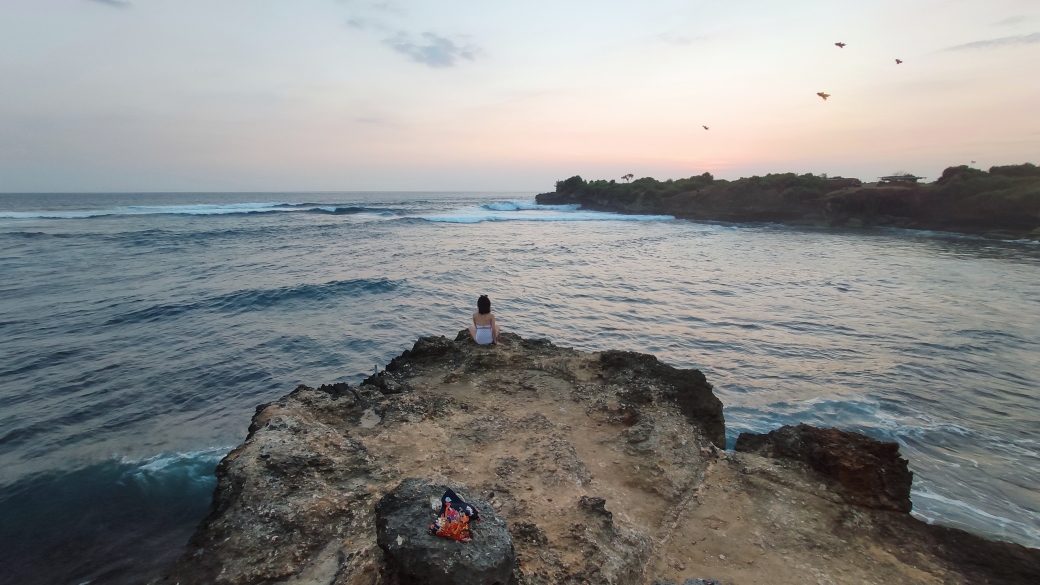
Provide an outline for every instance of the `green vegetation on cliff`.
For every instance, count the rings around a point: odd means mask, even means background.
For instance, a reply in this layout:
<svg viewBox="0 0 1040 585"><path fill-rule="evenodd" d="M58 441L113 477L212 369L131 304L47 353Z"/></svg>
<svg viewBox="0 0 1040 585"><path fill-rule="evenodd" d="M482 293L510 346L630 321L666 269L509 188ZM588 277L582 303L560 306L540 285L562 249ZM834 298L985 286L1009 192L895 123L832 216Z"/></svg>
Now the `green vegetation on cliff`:
<svg viewBox="0 0 1040 585"><path fill-rule="evenodd" d="M946 168L935 183L916 185L860 185L859 181L808 174L769 174L730 181L717 179L708 173L678 180L659 181L651 178L641 178L628 183L601 180L587 181L578 176L557 182L555 191L538 195L537 202L544 204L578 203L589 209L630 213L657 213L673 215L680 218L739 222L756 221L817 225L871 225L981 233L1005 237L1040 236L1040 167L1027 164L992 167L988 172L964 166Z"/></svg>

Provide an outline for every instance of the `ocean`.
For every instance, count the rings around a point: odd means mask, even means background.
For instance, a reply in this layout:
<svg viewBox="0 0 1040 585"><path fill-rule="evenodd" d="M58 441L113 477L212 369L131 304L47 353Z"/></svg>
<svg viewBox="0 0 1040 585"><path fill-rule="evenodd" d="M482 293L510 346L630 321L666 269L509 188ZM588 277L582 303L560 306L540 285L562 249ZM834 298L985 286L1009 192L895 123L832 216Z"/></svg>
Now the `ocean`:
<svg viewBox="0 0 1040 585"><path fill-rule="evenodd" d="M1040 539L1040 244L905 230L796 228L776 225L707 223L586 211L574 206L537 206L531 193L0 194L0 582L26 584L137 583L177 556L209 505L217 461L244 438L254 408L303 384L358 382L425 335L453 336L468 323L478 295L487 293L502 329L584 350L623 349L654 354L668 364L703 371L725 405L728 447L742 431L762 432L800 422L855 431L899 444L915 475L912 496L916 517L1037 548Z"/></svg>

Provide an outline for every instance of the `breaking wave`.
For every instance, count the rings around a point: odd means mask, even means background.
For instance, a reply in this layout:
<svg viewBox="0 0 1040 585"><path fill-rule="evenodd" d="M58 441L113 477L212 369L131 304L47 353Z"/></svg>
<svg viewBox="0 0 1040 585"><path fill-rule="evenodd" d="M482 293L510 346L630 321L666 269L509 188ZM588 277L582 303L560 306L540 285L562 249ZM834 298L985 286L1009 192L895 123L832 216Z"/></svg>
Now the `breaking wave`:
<svg viewBox="0 0 1040 585"><path fill-rule="evenodd" d="M674 216L662 215L632 215L583 210L577 204L565 205L540 205L533 201L509 201L491 203L469 207L434 215L420 216L424 220L434 222L471 224L489 221L662 221L674 220Z"/></svg>
<svg viewBox="0 0 1040 585"><path fill-rule="evenodd" d="M14 583L148 582L164 566L178 556L195 525L208 508L216 481L214 469L230 448L219 447L196 451L165 453L142 459L114 458L75 470L35 474L0 488L0 566L4 567L4 581ZM72 555L53 556L52 550L75 551ZM40 575L40 566L48 567L47 576ZM49 542L53 547L39 547L39 542Z"/></svg>
<svg viewBox="0 0 1040 585"><path fill-rule="evenodd" d="M673 220L674 216L623 214L584 210L578 204L556 205L541 205L529 200L511 200L484 204L431 214L416 214L414 209L348 204L336 204L315 202L291 203L280 201L209 204L155 205L129 205L98 209L0 211L0 220L63 220L131 216L163 215L216 216L239 214L306 213L340 216L356 216L360 219L416 219L434 222L457 223L478 223L486 221L662 221Z"/></svg>
<svg viewBox="0 0 1040 585"><path fill-rule="evenodd" d="M290 212L306 212L339 215L371 214L381 216L395 216L394 210L388 208L320 203L247 202L243 203L167 205L137 205L113 207L105 209L79 210L0 211L0 219L22 220L45 219L57 220L68 219L84 219L101 217L157 215L184 215L195 216Z"/></svg>
<svg viewBox="0 0 1040 585"><path fill-rule="evenodd" d="M354 215L369 214L387 217L398 215L394 210L385 208L358 206L322 206L310 209L309 212L337 215Z"/></svg>

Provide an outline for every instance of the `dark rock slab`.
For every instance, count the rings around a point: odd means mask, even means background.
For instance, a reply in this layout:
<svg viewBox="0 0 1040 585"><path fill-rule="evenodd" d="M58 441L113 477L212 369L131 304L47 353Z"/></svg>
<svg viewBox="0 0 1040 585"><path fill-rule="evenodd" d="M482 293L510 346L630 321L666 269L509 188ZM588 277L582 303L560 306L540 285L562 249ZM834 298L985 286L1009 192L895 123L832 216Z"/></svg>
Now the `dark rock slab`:
<svg viewBox="0 0 1040 585"><path fill-rule="evenodd" d="M702 429L706 437L720 448L725 446L725 423L722 403L713 393L712 387L699 370L688 370L678 369L661 362L654 356L635 352L610 350L600 354L600 361L605 369L608 382L626 387L622 397L629 405L649 404L659 399L674 403L688 420Z"/></svg>
<svg viewBox="0 0 1040 585"><path fill-rule="evenodd" d="M971 585L1035 585L1040 583L1040 550L1013 543L989 540L977 535L953 528L923 523L910 515L881 510L871 511L870 515L884 537L886 548L894 557L907 564L918 563L923 556L939 559L956 575Z"/></svg>
<svg viewBox="0 0 1040 585"><path fill-rule="evenodd" d="M841 431L833 428L821 429L803 424L795 426L785 426L766 434L740 433L734 450L776 458L785 458L800 461L821 474L837 481L844 489L846 499L851 503L871 508L907 512L911 510L910 490L913 476L907 461L899 456L899 445L894 442L883 442L858 433Z"/></svg>
<svg viewBox="0 0 1040 585"><path fill-rule="evenodd" d="M431 496L436 502L444 492L445 486L434 485L421 478L407 478L380 499L376 506L377 545L384 551L389 565L407 580L430 585L505 585L509 583L515 560L513 542L505 520L496 515L491 505L462 486L451 486L463 499L476 507L482 519L470 525L472 541L465 543L431 535L428 530L436 515L431 505Z"/></svg>

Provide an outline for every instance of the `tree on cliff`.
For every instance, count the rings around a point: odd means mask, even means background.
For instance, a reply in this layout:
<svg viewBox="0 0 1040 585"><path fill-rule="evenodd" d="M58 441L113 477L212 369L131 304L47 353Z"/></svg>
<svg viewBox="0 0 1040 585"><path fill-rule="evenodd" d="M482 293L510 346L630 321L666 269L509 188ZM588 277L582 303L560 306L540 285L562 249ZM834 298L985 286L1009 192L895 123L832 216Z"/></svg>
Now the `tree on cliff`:
<svg viewBox="0 0 1040 585"><path fill-rule="evenodd" d="M556 193L572 193L578 191L584 187L587 183L579 176L577 175L565 180L556 182Z"/></svg>

